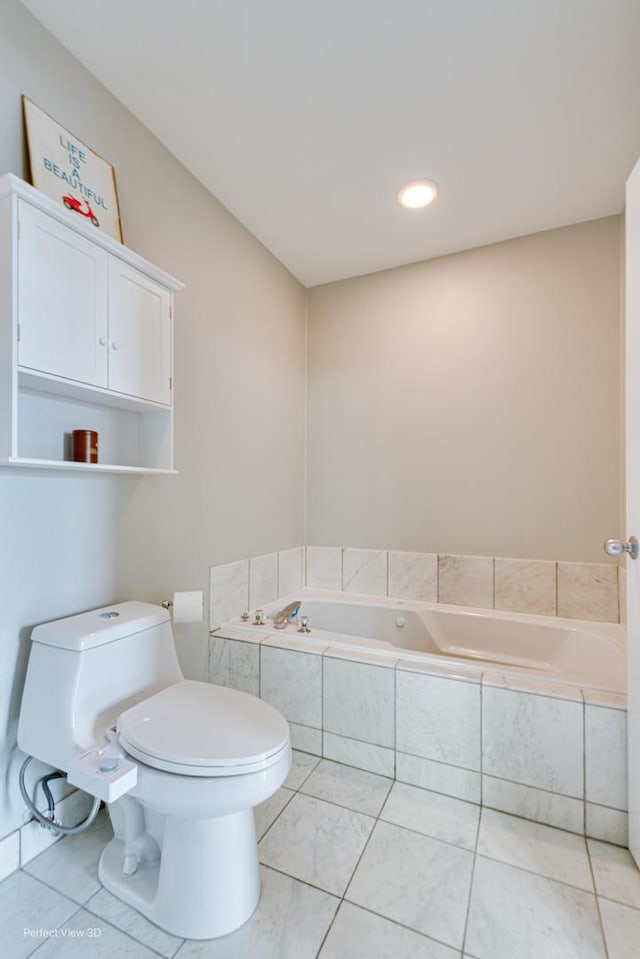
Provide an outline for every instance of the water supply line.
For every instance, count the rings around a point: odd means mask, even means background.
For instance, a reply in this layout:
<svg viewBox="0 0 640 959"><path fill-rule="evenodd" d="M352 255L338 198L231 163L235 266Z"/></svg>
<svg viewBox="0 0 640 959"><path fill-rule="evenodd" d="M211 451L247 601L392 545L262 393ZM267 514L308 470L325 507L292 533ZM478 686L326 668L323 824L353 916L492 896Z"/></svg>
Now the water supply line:
<svg viewBox="0 0 640 959"><path fill-rule="evenodd" d="M47 801L50 818L48 818L37 809L28 794L25 784L25 777L26 769L34 757L28 756L22 764L19 775L19 784L22 797L33 818L54 834L73 835L83 831L91 825L95 819L99 810L101 801L98 797L94 798L92 807L86 819L72 827L62 826L54 821L55 804L48 783L52 779L65 777L64 773L57 771L44 776L36 782L35 786L41 784Z"/></svg>

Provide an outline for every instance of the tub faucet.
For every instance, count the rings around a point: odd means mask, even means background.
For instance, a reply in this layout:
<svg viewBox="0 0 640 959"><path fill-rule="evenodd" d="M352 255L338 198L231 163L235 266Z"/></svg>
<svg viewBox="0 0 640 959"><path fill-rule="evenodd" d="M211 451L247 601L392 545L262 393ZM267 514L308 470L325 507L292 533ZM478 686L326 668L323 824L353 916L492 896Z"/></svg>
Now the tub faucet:
<svg viewBox="0 0 640 959"><path fill-rule="evenodd" d="M272 619L275 629L283 629L290 623L294 622L299 612L301 605L301 601L293 601L281 610L273 615Z"/></svg>

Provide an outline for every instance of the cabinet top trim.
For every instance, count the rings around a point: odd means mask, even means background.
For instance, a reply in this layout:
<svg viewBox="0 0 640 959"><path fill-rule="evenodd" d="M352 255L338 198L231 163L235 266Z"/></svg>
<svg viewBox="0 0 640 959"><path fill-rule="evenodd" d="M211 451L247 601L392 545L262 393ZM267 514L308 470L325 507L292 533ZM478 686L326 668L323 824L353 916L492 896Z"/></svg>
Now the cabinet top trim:
<svg viewBox="0 0 640 959"><path fill-rule="evenodd" d="M169 289L175 291L181 290L184 284L171 275L160 269L141 256L115 240L107 234L86 226L63 207L15 175L10 173L0 176L0 200L16 196L58 220L66 226L157 281Z"/></svg>

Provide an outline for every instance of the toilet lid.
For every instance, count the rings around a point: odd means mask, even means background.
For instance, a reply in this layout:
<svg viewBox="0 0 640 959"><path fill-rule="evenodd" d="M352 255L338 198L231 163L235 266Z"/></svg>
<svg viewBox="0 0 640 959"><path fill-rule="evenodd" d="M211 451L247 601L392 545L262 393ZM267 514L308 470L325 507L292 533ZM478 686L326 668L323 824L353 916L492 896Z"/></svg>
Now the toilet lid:
<svg viewBox="0 0 640 959"><path fill-rule="evenodd" d="M233 775L264 769L276 759L281 751L289 749L289 728L285 719L269 704L243 692L207 683L184 680L163 690L122 713L117 722L120 743L126 751L148 765L188 775Z"/></svg>

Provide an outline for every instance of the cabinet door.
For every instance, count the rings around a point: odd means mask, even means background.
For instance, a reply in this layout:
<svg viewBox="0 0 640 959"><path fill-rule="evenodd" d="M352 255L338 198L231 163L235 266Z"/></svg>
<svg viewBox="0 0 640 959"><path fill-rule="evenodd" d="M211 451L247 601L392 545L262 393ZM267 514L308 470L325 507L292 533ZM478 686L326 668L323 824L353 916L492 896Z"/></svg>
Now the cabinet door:
<svg viewBox="0 0 640 959"><path fill-rule="evenodd" d="M172 366L171 337L171 294L167 289L116 258L111 258L110 265L109 305L109 361L108 382L110 390L167 405L171 405L171 372Z"/></svg>
<svg viewBox="0 0 640 959"><path fill-rule="evenodd" d="M107 385L107 310L108 254L91 242L49 216L21 201L19 205L18 288L18 315L19 329L18 362L20 366L61 377L103 387Z"/></svg>

